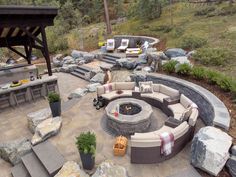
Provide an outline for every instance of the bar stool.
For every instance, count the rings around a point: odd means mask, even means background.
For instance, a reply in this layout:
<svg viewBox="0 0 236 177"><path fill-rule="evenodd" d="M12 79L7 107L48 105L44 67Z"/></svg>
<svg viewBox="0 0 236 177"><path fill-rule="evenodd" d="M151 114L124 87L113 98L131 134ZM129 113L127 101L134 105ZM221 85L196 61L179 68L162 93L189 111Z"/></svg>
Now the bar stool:
<svg viewBox="0 0 236 177"><path fill-rule="evenodd" d="M40 85L35 85L30 87L30 92L33 99L34 100L37 98L39 98L43 96L42 94L43 84L38 84Z"/></svg>
<svg viewBox="0 0 236 177"><path fill-rule="evenodd" d="M0 108L4 108L10 106L11 106L10 99L11 93L9 93L11 92L0 95Z"/></svg>
<svg viewBox="0 0 236 177"><path fill-rule="evenodd" d="M14 96L15 101L17 106L20 104L18 103L26 102L27 100L27 88L22 88L24 89L16 90L15 90L13 94Z"/></svg>
<svg viewBox="0 0 236 177"><path fill-rule="evenodd" d="M46 83L47 94L49 94L51 92L56 92L57 90L56 91L57 85L57 80L53 81L51 81Z"/></svg>

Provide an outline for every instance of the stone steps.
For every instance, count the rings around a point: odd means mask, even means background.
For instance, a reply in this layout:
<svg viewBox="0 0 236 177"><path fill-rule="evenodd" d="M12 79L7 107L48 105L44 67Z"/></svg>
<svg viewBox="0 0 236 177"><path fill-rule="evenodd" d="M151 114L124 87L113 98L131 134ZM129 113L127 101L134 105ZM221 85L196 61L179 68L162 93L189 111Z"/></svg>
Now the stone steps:
<svg viewBox="0 0 236 177"><path fill-rule="evenodd" d="M86 77L85 77L87 73L88 73L93 69L85 66L78 66L77 69L76 69L72 72L70 73L73 75L82 79L86 80Z"/></svg>
<svg viewBox="0 0 236 177"><path fill-rule="evenodd" d="M11 169L11 173L13 177L53 177L61 168L65 162L64 158L54 146L48 141L47 141L32 147L32 152L29 153L22 157L22 162L16 165Z"/></svg>
<svg viewBox="0 0 236 177"><path fill-rule="evenodd" d="M111 64L115 65L116 64L116 60L119 59L120 59L120 57L108 54L104 54L101 60L101 61Z"/></svg>

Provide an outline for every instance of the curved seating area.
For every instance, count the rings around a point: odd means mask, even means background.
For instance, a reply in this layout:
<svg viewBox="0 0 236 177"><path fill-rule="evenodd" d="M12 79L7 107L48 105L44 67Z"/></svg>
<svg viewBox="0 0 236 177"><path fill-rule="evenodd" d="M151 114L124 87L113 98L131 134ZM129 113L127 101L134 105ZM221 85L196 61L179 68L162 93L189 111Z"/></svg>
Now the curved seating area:
<svg viewBox="0 0 236 177"><path fill-rule="evenodd" d="M137 44L138 40L139 41L143 44L146 40L149 44L149 45L153 47L159 43L159 39L154 38L152 37L144 36L140 36L124 35L116 35L114 36L115 42L115 48L118 48L120 46L122 39L128 39L129 41L128 49L129 48L136 48Z"/></svg>
<svg viewBox="0 0 236 177"><path fill-rule="evenodd" d="M218 98L212 93L206 89L200 86L190 82L175 77L163 75L161 74L147 74L145 80L146 81L152 81L156 83L164 84L170 87L175 89L180 90L180 92L190 98L191 96L191 100L198 106L200 116L204 123L209 126L216 126L222 128L226 130L229 130L230 126L230 122L231 118L228 110L222 101Z"/></svg>
<svg viewBox="0 0 236 177"><path fill-rule="evenodd" d="M184 95L177 90L169 87L162 84L152 84L152 91L149 93L141 93L140 88L138 88L134 82L117 82L97 87L97 95L103 97L107 102L107 103L113 100L124 97L131 97L146 101L148 103L153 106L161 109L169 118L165 121L165 125L160 129L156 131L145 133L136 133L131 136L131 163L139 163L143 164L156 163L161 162L172 157L182 150L185 145L191 140L194 132L195 126L198 116L198 109L197 105ZM172 134L174 138L174 145L171 153L167 155L162 154L161 151L162 145L161 134L165 132Z"/></svg>

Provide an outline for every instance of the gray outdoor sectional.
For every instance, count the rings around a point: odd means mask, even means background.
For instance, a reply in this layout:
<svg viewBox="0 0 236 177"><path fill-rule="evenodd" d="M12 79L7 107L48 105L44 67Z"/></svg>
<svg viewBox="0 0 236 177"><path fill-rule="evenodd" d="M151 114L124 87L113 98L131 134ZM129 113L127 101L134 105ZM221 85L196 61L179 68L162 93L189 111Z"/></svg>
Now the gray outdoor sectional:
<svg viewBox="0 0 236 177"><path fill-rule="evenodd" d="M130 97L146 101L148 103L153 106L161 109L167 116L171 116L167 121L166 119L165 125L160 129L156 131L145 133L136 133L133 135L131 135L131 163L139 163L143 164L156 163L161 162L172 157L182 150L188 142L192 139L194 132L195 126L198 116L198 110L195 104L188 98L182 94L180 95L179 91L175 89L166 86L162 84L153 84L153 93L141 93L135 89L136 84L133 82L117 82L115 83L111 83L113 89L107 94L103 85L97 88L97 95L103 97L108 103L116 99L124 97ZM164 132L171 132L174 136L174 146L171 154L166 156L161 153L161 140L159 135ZM190 106L195 105L191 110L189 117L185 120L180 120L180 114L183 114L187 105ZM116 92L121 89L123 92L119 94Z"/></svg>

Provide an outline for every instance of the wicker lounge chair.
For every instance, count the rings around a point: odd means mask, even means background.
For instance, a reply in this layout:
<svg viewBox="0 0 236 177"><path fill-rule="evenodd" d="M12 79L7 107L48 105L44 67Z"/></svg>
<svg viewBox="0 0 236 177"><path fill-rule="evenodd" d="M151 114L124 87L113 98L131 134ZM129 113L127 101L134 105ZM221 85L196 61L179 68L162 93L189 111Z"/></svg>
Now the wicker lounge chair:
<svg viewBox="0 0 236 177"><path fill-rule="evenodd" d="M113 52L115 49L115 40L113 39L108 39L107 42L106 51L111 52Z"/></svg>
<svg viewBox="0 0 236 177"><path fill-rule="evenodd" d="M118 49L120 51L126 51L126 50L128 47L129 43L129 39L122 39L121 44L120 48L119 46Z"/></svg>

